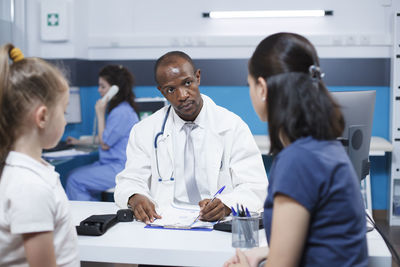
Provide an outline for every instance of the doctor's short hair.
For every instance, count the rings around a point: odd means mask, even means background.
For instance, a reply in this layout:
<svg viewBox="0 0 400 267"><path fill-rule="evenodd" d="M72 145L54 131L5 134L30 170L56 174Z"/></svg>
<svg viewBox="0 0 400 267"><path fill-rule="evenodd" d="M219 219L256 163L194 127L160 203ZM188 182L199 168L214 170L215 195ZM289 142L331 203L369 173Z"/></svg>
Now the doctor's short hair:
<svg viewBox="0 0 400 267"><path fill-rule="evenodd" d="M50 108L54 107L64 92L69 89L68 83L63 73L60 69L41 59L37 58L24 58L23 53L11 44L6 44L0 47L0 146L0 175L4 166L5 160L12 146L20 135L26 130L28 117L33 108L37 106L37 103L41 103ZM15 58L15 51L18 51L18 58Z"/></svg>
<svg viewBox="0 0 400 267"><path fill-rule="evenodd" d="M248 65L249 73L256 81L260 76L267 82L267 105L268 129L271 143L270 154L275 155L284 148L280 136L282 132L293 142L300 138L310 136L319 140L333 140L340 136L344 129L344 119L339 106L332 97L324 84L319 66L319 60L314 46L304 37L294 33L277 33L266 38L258 45L251 58Z"/></svg>
<svg viewBox="0 0 400 267"><path fill-rule="evenodd" d="M181 51L170 51L162 56L156 61L154 69L154 76L155 80L157 83L158 85L157 75L157 71L160 66L164 66L169 64L175 62L177 58L180 58L186 60L191 65L193 69L193 73L195 73L196 69L196 68L193 61L190 56L185 53Z"/></svg>

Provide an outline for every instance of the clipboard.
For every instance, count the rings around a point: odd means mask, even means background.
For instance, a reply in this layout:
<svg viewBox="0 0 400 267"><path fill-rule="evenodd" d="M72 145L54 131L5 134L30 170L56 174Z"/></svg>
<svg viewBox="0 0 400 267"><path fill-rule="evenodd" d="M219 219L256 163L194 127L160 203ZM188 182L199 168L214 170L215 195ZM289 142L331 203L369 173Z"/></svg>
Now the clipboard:
<svg viewBox="0 0 400 267"><path fill-rule="evenodd" d="M162 217L161 219L157 219L152 223L148 224L145 228L161 229L184 230L193 230L212 231L213 227L216 222L207 222L196 220L199 214L199 208L192 208L194 209L187 208L183 208L171 205L163 209L160 213Z"/></svg>
<svg viewBox="0 0 400 267"><path fill-rule="evenodd" d="M182 226L170 225L160 226L150 225L146 225L145 228L154 229L161 229L174 230L199 231L213 231L213 228L202 228L194 227Z"/></svg>

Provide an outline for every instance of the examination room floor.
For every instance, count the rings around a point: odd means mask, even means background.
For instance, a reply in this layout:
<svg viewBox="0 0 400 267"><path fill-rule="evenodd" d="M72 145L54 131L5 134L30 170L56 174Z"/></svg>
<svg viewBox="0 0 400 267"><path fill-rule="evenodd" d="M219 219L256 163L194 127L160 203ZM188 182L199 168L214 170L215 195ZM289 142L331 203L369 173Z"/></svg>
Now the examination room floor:
<svg viewBox="0 0 400 267"><path fill-rule="evenodd" d="M384 211L375 211L375 209L373 213L374 215L374 219L377 225L388 238L398 254L399 254L400 257L400 226L389 226L389 224L386 218L386 210ZM400 267L400 266L396 264L394 258L392 261L392 267Z"/></svg>

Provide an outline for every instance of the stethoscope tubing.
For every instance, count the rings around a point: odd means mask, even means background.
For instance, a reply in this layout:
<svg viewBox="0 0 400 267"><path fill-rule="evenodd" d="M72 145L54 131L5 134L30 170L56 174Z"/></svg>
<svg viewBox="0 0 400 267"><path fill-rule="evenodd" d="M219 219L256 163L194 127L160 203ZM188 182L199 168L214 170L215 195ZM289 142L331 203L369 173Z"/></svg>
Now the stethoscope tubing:
<svg viewBox="0 0 400 267"><path fill-rule="evenodd" d="M167 120L171 109L171 104L168 108L166 113L162 124L161 131L156 134L154 140L154 145L156 161L156 165L158 176L159 176L158 181L161 182L164 180L161 175L159 170L158 153L158 147L157 142L159 137L164 134L164 131ZM173 175L173 171L169 179L165 179L168 181L172 181L174 180Z"/></svg>

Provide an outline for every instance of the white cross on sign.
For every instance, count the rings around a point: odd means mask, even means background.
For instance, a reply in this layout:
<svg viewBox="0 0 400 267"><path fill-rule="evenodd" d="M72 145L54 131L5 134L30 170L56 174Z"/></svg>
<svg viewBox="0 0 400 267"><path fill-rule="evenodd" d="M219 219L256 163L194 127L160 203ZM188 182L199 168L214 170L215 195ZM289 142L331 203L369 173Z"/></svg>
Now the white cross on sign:
<svg viewBox="0 0 400 267"><path fill-rule="evenodd" d="M48 13L47 16L47 25L50 26L59 26L59 15L56 13Z"/></svg>

